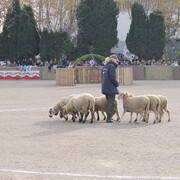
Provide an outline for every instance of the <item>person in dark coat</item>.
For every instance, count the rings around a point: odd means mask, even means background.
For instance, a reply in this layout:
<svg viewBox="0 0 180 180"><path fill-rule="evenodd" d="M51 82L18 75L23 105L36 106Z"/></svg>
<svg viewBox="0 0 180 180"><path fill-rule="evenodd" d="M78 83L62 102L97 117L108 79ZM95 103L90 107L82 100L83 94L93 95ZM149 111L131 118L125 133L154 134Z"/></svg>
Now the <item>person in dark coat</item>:
<svg viewBox="0 0 180 180"><path fill-rule="evenodd" d="M106 122L109 123L113 122L112 119L111 120L114 111L114 107L116 102L115 99L115 95L118 94L119 94L119 92L117 88L119 85L118 81L116 79L116 69L118 65L118 57L115 55L111 55L111 56L106 58L105 61L105 65L103 69L102 70L102 93L105 95L108 102L107 105L107 117Z"/></svg>

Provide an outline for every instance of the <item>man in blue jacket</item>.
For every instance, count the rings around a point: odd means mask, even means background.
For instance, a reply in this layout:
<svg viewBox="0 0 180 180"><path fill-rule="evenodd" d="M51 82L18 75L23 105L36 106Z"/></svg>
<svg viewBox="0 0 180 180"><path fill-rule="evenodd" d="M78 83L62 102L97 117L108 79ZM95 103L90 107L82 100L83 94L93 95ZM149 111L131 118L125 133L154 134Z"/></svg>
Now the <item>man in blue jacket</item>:
<svg viewBox="0 0 180 180"><path fill-rule="evenodd" d="M119 94L119 92L117 88L119 85L118 81L116 79L116 69L118 65L118 57L115 55L111 55L111 56L106 58L105 61L105 66L102 70L102 93L105 94L107 101L108 101L107 106L107 117L106 121L107 123L111 123L113 122L112 119L111 120L114 110L114 106L116 102L115 99L115 95L118 94Z"/></svg>

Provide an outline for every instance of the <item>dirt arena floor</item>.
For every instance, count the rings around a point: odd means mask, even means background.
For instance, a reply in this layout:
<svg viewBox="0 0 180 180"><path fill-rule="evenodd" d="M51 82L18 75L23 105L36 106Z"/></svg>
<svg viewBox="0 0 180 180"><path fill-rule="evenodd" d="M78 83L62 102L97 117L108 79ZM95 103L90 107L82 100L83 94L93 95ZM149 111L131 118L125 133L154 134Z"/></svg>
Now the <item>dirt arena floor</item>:
<svg viewBox="0 0 180 180"><path fill-rule="evenodd" d="M54 81L26 80L2 80L0 83L0 180L72 180L113 179L169 179L180 179L180 81L134 81L134 84L130 86L120 86L118 90L122 91L126 90L136 95L145 94L161 94L167 96L169 100L169 109L171 113L171 122L167 122L167 113L163 117L162 123L157 124L153 124L153 114L150 114L150 120L148 124L142 122L138 123L128 123L130 116L128 112L124 117L121 123L114 123L108 124L102 120L98 122L95 120L93 124L90 124L89 117L85 124L70 121L65 121L57 116L49 119L48 112L49 108L54 106L61 97L76 93L81 93L85 92L90 93L95 96L101 96L101 84L79 84L75 86L67 87L56 86ZM119 101L119 111L122 115L122 101Z"/></svg>

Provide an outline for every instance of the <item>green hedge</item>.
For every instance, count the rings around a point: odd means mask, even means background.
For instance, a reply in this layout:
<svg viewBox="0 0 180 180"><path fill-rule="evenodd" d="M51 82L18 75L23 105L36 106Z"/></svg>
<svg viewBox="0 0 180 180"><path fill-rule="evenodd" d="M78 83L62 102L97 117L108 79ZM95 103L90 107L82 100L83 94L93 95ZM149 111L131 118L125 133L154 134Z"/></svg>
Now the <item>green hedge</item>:
<svg viewBox="0 0 180 180"><path fill-rule="evenodd" d="M95 57L103 61L105 60L105 57L97 54L87 54L80 57L81 58L76 59L73 65L73 68L75 68L77 64L78 63L82 61L87 60L89 58Z"/></svg>

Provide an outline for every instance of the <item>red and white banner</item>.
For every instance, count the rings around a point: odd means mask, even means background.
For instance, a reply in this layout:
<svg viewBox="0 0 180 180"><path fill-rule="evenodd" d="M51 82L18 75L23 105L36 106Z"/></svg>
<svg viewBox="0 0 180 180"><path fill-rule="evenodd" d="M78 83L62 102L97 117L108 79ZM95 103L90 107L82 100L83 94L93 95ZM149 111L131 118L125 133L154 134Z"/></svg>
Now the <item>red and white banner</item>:
<svg viewBox="0 0 180 180"><path fill-rule="evenodd" d="M39 79L39 71L24 72L22 71L12 71L8 70L10 71L0 71L0 79Z"/></svg>

